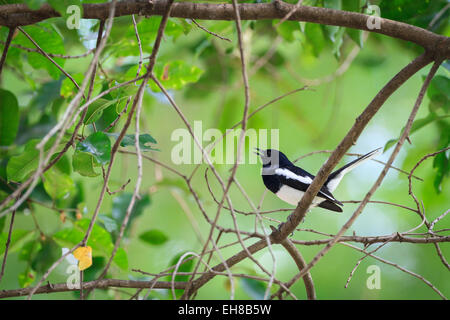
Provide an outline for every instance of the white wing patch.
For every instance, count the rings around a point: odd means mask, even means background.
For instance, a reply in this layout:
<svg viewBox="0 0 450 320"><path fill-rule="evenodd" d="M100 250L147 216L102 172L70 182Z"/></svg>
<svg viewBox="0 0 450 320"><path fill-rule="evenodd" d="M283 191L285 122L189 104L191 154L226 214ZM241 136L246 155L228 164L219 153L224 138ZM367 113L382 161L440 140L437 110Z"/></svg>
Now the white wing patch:
<svg viewBox="0 0 450 320"><path fill-rule="evenodd" d="M327 187L330 192L333 192L337 187L341 181L344 175L349 171L346 170L344 170L333 179L328 182Z"/></svg>
<svg viewBox="0 0 450 320"><path fill-rule="evenodd" d="M309 185L312 183L313 179L308 176L302 176L298 175L291 171L283 168L279 168L275 170L275 174L281 175L288 179L296 180L302 183ZM286 196L288 199L287 201L279 196L281 199L291 204L296 205L301 198L303 196L304 192L288 186L283 186L279 192L285 187L289 188L298 192L301 192L301 195L299 195L293 191L290 190L286 191ZM315 203L318 204L325 200L322 198L314 197L313 204ZM321 193L321 196L327 198L332 201L337 201L332 197L324 193Z"/></svg>
<svg viewBox="0 0 450 320"><path fill-rule="evenodd" d="M311 184L311 183L313 180L308 176L302 176L298 175L287 169L281 168L279 168L275 170L275 172L276 174L284 176L286 178L296 180L305 184Z"/></svg>
<svg viewBox="0 0 450 320"><path fill-rule="evenodd" d="M284 184L276 194L280 199L292 205L297 206L298 202L300 201L304 194L305 193L299 190L298 190ZM311 206L312 207L316 206L322 202L327 200L317 197L315 197Z"/></svg>
<svg viewBox="0 0 450 320"><path fill-rule="evenodd" d="M344 176L346 174L368 160L374 157L380 153L381 152L381 148L380 148L358 159L351 165L343 170L333 179L329 181L327 185L326 185L329 191L332 192L336 189L339 184Z"/></svg>

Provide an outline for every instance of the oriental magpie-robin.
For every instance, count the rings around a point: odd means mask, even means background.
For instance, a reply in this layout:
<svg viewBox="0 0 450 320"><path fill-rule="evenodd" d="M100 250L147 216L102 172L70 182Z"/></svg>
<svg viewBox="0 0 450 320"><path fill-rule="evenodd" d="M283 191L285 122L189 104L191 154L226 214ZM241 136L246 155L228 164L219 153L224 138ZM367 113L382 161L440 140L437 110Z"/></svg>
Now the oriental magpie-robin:
<svg viewBox="0 0 450 320"><path fill-rule="evenodd" d="M301 168L296 166L280 151L273 149L262 150L256 147L256 152L261 158L263 164L262 173L262 178L265 185L270 191L276 194L279 198L288 203L296 206L303 196L307 189L314 179L313 175ZM351 162L334 172L330 174L327 180L313 201L311 207L318 206L325 209L337 212L342 212L342 203L334 198L332 194L342 179L344 175L359 165L375 156L381 151L382 147L366 154Z"/></svg>

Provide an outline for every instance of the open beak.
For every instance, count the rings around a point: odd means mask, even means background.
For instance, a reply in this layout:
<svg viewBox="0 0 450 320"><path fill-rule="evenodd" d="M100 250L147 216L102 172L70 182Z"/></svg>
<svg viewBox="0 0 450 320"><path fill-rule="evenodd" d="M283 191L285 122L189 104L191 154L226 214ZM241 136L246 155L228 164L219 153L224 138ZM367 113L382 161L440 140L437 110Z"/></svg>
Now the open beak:
<svg viewBox="0 0 450 320"><path fill-rule="evenodd" d="M256 147L254 153L257 154L257 155L262 157L263 156L264 156L263 152L261 151L262 150Z"/></svg>

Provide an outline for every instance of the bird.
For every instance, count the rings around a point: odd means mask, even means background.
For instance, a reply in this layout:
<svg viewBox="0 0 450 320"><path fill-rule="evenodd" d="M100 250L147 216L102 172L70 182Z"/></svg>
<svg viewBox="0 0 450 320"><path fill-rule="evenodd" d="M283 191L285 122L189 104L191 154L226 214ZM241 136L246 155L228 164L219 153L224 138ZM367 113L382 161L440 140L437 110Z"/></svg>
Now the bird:
<svg viewBox="0 0 450 320"><path fill-rule="evenodd" d="M287 157L284 153L275 149L269 149L263 150L255 147L255 153L260 156L262 163L262 179L265 186L279 198L289 204L297 206L307 189L314 179L314 175L299 167L294 165ZM339 184L344 176L346 174L366 161L374 157L380 153L383 148L378 148L366 154L347 164L330 174L328 178L312 202L310 208L317 206L335 212L343 212L343 203L336 199L332 194Z"/></svg>

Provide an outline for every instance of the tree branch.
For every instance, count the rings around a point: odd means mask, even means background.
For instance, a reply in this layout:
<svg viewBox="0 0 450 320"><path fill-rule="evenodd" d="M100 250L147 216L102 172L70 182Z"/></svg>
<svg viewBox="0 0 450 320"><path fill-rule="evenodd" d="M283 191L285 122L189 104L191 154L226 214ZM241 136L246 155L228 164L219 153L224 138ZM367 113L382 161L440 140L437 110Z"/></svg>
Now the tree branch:
<svg viewBox="0 0 450 320"><path fill-rule="evenodd" d="M12 39L16 29L15 27L11 27L9 30L6 42L5 41L3 52L0 61L0 78L1 76L4 63L6 59L9 48L11 44ZM1 78L0 79L1 81Z"/></svg>
<svg viewBox="0 0 450 320"><path fill-rule="evenodd" d="M357 13L310 6L300 6L289 16L288 20L301 21L346 27L374 32L415 43L430 51L436 52L440 51L444 58L450 58L450 38L442 36L421 28L388 19L381 18L381 28L369 30L367 26L368 15ZM178 2L173 5L171 12L171 17L210 20L235 20L235 14L232 4ZM46 3L39 10L31 10L26 4L10 4L0 6L0 25L12 27L33 24L46 19L59 16L58 12ZM250 20L283 19L295 8L295 4L290 4L280 1L275 1L271 3L243 3L238 6L241 20ZM136 14L148 16L157 15L162 16L166 10L167 0L155 0L150 2L146 0L125 0L118 3L115 17ZM105 20L108 16L110 3L102 3L98 4L83 4L83 18Z"/></svg>
<svg viewBox="0 0 450 320"><path fill-rule="evenodd" d="M292 242L290 239L286 239L281 242L283 246L293 258L300 272L305 268L307 264L299 251ZM307 298L310 300L314 300L317 298L316 295L313 280L309 271L303 277L304 282L307 294ZM283 288L280 288L281 293L282 292Z"/></svg>
<svg viewBox="0 0 450 320"><path fill-rule="evenodd" d="M142 281L113 279L104 279L102 280L92 281L84 283L83 288L88 289L98 288L102 289L111 287L132 288L148 288L152 286L154 288L167 289L171 289L171 283L169 282ZM72 291L78 291L79 287L69 288L66 283L60 283L58 284L50 284L38 287L34 293L32 294L52 293ZM24 296L30 294L34 288L30 286L30 288L17 289L13 290L0 290L0 299L5 298ZM174 282L175 289L183 289L185 286L185 282Z"/></svg>

